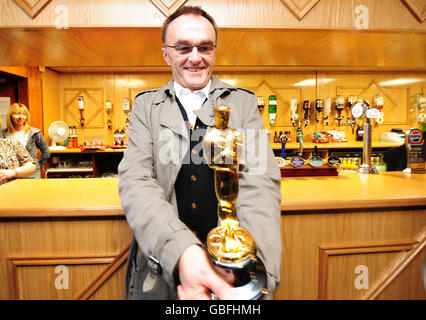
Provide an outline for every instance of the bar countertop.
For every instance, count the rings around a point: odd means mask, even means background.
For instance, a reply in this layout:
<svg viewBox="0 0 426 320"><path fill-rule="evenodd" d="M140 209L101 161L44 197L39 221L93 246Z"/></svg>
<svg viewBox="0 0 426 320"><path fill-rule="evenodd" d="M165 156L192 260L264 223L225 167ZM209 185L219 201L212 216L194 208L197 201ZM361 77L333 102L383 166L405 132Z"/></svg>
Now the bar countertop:
<svg viewBox="0 0 426 320"><path fill-rule="evenodd" d="M281 204L281 211L287 211L321 210L326 209L342 209L407 206L426 206L426 174L412 174L400 172L388 172L376 174L361 174L355 172L351 173L341 173L337 176L299 177L283 178L281 186L281 193L283 197Z"/></svg>
<svg viewBox="0 0 426 320"><path fill-rule="evenodd" d="M9 182L0 186L0 217L43 217L78 216L120 216L123 214L118 193L117 178L69 178L67 179L20 179Z"/></svg>
<svg viewBox="0 0 426 320"><path fill-rule="evenodd" d="M323 177L288 177L282 179L281 190L282 196L281 209L284 213L288 211L299 211L333 209L343 209L385 207L426 206L426 174L410 174L399 172L387 172L376 175L369 175L354 173L341 173L337 176ZM42 217L91 216L119 216L123 215L118 193L117 178L87 178L85 179L39 179L35 180L23 179L15 180L0 186L0 218L21 217L19 218Z"/></svg>

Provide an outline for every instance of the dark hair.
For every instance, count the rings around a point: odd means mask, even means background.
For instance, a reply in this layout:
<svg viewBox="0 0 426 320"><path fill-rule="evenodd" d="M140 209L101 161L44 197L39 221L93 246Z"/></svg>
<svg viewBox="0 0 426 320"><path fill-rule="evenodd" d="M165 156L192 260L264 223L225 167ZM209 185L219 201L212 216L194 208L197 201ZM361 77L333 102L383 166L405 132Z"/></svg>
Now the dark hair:
<svg viewBox="0 0 426 320"><path fill-rule="evenodd" d="M177 10L166 19L163 24L161 33L163 44L165 43L165 39L168 27L170 23L179 17L183 15L192 15L201 16L207 19L212 25L214 29L216 37L216 42L217 40L217 34L218 32L216 24L213 18L205 11L200 7L198 6L183 6Z"/></svg>

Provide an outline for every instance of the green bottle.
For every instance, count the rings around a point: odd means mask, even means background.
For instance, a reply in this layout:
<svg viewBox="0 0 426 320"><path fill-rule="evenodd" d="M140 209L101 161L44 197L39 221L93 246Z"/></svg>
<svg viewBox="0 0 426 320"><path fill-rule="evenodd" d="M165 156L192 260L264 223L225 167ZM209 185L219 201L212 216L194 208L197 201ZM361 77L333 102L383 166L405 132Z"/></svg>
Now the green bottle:
<svg viewBox="0 0 426 320"><path fill-rule="evenodd" d="M275 95L270 95L269 98L269 122L272 126L273 125L275 124L277 105L277 96Z"/></svg>

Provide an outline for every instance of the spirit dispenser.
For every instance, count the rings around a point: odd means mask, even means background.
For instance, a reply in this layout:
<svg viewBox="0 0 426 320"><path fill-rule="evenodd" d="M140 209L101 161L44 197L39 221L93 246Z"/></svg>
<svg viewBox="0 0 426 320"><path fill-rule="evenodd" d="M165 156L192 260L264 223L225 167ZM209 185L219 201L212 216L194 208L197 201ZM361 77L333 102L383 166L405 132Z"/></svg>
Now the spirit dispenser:
<svg viewBox="0 0 426 320"><path fill-rule="evenodd" d="M84 98L83 96L79 96L78 101L78 107L80 115L80 126L83 127L84 127L85 119L83 115L84 111Z"/></svg>
<svg viewBox="0 0 426 320"><path fill-rule="evenodd" d="M331 97L326 97L324 100L323 121L324 119L325 123L325 126L328 126L329 124L329 118L331 111Z"/></svg>
<svg viewBox="0 0 426 320"><path fill-rule="evenodd" d="M305 100L303 103L304 117L304 126L305 128L309 125L311 116L310 113L310 109L311 107L310 102L309 100Z"/></svg>
<svg viewBox="0 0 426 320"><path fill-rule="evenodd" d="M335 107L336 111L335 121L338 126L340 127L342 124L342 120L344 120L344 115L343 117L342 112L344 108L344 96L342 95L338 95L336 98L336 103Z"/></svg>

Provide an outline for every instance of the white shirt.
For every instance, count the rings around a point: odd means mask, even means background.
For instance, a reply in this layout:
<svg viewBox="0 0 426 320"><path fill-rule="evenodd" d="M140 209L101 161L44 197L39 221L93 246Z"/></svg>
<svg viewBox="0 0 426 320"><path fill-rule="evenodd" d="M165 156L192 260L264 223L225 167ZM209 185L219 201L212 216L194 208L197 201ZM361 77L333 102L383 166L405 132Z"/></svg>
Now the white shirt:
<svg viewBox="0 0 426 320"><path fill-rule="evenodd" d="M174 87L176 96L179 100L184 108L188 117L188 119L192 127L195 125L196 120L197 116L195 115L194 111L200 109L203 103L208 96L211 83L211 79L203 89L192 92L189 88L185 88L180 85L174 80Z"/></svg>
<svg viewBox="0 0 426 320"><path fill-rule="evenodd" d="M24 147L26 147L28 140L28 134L24 131L26 130L22 130L11 134L6 134L6 138L9 139L20 142Z"/></svg>

